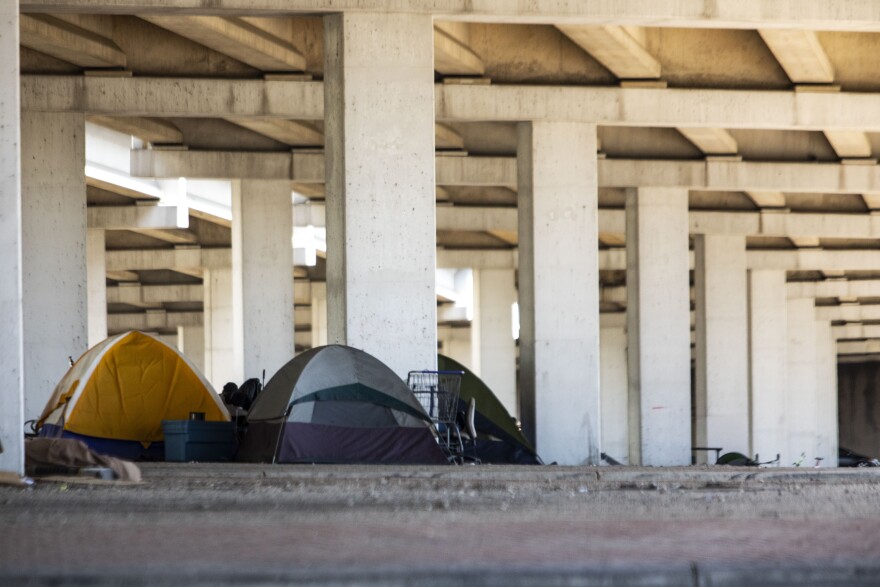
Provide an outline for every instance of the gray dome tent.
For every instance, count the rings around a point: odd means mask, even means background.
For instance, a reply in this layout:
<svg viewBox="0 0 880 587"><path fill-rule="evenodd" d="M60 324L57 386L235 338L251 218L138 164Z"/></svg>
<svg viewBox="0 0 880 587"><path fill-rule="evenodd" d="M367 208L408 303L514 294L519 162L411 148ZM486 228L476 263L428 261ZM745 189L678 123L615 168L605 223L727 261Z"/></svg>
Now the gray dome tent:
<svg viewBox="0 0 880 587"><path fill-rule="evenodd" d="M273 376L255 401L248 414L248 426L236 460L252 462L381 462L443 464L448 463L438 444L429 418L407 385L389 368L377 359L362 351L341 345L331 345L313 349L292 359Z"/></svg>

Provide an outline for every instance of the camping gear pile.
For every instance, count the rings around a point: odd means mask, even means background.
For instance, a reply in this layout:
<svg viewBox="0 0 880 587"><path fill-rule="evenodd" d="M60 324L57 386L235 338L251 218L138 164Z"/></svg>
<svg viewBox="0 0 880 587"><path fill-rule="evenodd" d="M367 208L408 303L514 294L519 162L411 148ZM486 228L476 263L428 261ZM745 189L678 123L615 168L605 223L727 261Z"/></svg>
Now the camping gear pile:
<svg viewBox="0 0 880 587"><path fill-rule="evenodd" d="M296 356L279 370L264 387L259 379L249 379L240 386L228 382L220 396L191 362L176 349L147 334L132 331L106 339L83 354L59 382L35 427L38 436L50 439L76 439L94 453L132 460L231 460L274 463L396 463L441 464L464 461L494 463L540 463L536 453L497 398L474 374L447 357L440 356L440 368L461 375L460 395L447 408L443 425L454 430L460 447L454 454L443 450L442 429L426 411L414 391L385 364L363 351L340 345L321 346Z"/></svg>

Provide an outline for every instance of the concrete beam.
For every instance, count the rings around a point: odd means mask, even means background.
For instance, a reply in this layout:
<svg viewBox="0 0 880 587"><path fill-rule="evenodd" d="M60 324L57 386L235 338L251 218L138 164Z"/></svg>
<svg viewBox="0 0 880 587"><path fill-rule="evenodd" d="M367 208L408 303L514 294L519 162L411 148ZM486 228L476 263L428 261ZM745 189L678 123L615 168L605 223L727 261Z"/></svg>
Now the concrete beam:
<svg viewBox="0 0 880 587"><path fill-rule="evenodd" d="M87 208L88 222L88 228L112 230L151 229L165 229L186 228L186 226L180 226L178 219L180 215L178 206L96 206Z"/></svg>
<svg viewBox="0 0 880 587"><path fill-rule="evenodd" d="M437 249L436 268L446 268L503 269L516 268L518 261L517 251L509 249L488 250L484 249Z"/></svg>
<svg viewBox="0 0 880 587"><path fill-rule="evenodd" d="M638 31L631 28L611 25L595 26L556 25L559 30L603 65L617 77L621 79L655 79L661 76L661 63L645 49L643 42L638 37Z"/></svg>
<svg viewBox="0 0 880 587"><path fill-rule="evenodd" d="M485 66L482 60L468 45L447 32L442 27L434 26L434 69L442 75L455 75L482 76L485 72Z"/></svg>
<svg viewBox="0 0 880 587"><path fill-rule="evenodd" d="M874 324L868 324L852 323L839 326L832 326L832 334L836 340L859 339L871 339L876 338L880 339L880 325Z"/></svg>
<svg viewBox="0 0 880 587"><path fill-rule="evenodd" d="M107 271L129 271L162 269L181 270L192 270L226 268L231 267L231 248L220 248L208 249L196 247L181 247L173 249L146 249L107 251L106 256Z"/></svg>
<svg viewBox="0 0 880 587"><path fill-rule="evenodd" d="M795 239L821 238L880 239L880 217L872 215L774 212L747 212L691 211L689 215L689 234L733 235L779 237ZM517 212L516 208L437 206L437 229L494 232L515 232L517 228ZM625 222L624 211L615 209L600 209L599 214L599 225L604 233L611 235L620 235L619 244L624 244ZM314 202L297 208L297 226L324 226L323 204ZM818 246L814 239L810 245Z"/></svg>
<svg viewBox="0 0 880 587"><path fill-rule="evenodd" d="M792 271L822 271L826 270L871 271L880 266L880 250L751 250L747 252L747 269L778 269ZM626 266L625 249L607 249L599 251L600 270L625 270ZM691 252L690 265L693 269L693 252Z"/></svg>
<svg viewBox="0 0 880 587"><path fill-rule="evenodd" d="M811 193L880 193L880 166L819 163L750 162L719 160L701 161L605 159L599 161L599 186L609 188L642 187L683 187L695 190L748 192L763 207L782 207L785 203L781 191ZM287 179L304 184L324 182L324 157L322 152L295 152L292 156L286 153L203 151L132 150L132 175L138 177L178 177ZM436 159L437 184L443 186L502 186L516 190L516 159L511 157L469 157L440 155Z"/></svg>
<svg viewBox="0 0 880 587"><path fill-rule="evenodd" d="M87 121L127 134L134 136L150 143L165 144L179 144L183 142L183 136L180 130L173 125L162 120L139 117L88 116Z"/></svg>
<svg viewBox="0 0 880 587"><path fill-rule="evenodd" d="M203 312L166 312L162 310L148 310L147 312L139 313L108 314L108 333L112 335L130 330L151 331L176 329L177 327L198 326L203 326Z"/></svg>
<svg viewBox="0 0 880 587"><path fill-rule="evenodd" d="M880 304L863 305L853 304L844 304L836 306L822 306L816 307L816 317L820 320L826 320L850 322L858 322L875 321L880 320Z"/></svg>
<svg viewBox="0 0 880 587"><path fill-rule="evenodd" d="M718 191L830 193L849 193L880 192L880 165L845 165L833 163L802 163L750 162L719 160L699 161L649 161L605 159L600 162L600 187L687 187L693 190ZM780 203L765 195L765 203L775 204Z"/></svg>
<svg viewBox="0 0 880 587"><path fill-rule="evenodd" d="M271 72L283 72L304 71L306 62L305 58L288 40L277 37L266 30L240 18L228 17L196 16L177 15L173 16L160 16L144 14L139 16L156 25L169 30L231 57L262 71Z"/></svg>
<svg viewBox="0 0 880 587"><path fill-rule="evenodd" d="M232 178L243 179L292 180L294 176L292 167L293 159L290 153L279 152L275 153L208 151L190 151L142 149L131 151L131 176L136 177L167 178L185 177L192 178Z"/></svg>
<svg viewBox="0 0 880 587"><path fill-rule="evenodd" d="M508 86L440 84L435 87L435 115L439 122L470 121L501 122L560 119L606 125L811 130L847 130L880 131L880 100L875 93L840 92L836 93L773 91L545 86ZM323 119L323 82L172 78L133 78L50 76L22 76L22 102L24 110L75 112L97 115L224 118L240 116L316 120Z"/></svg>
<svg viewBox="0 0 880 587"><path fill-rule="evenodd" d="M310 82L185 78L40 76L22 76L21 96L23 109L40 112L78 112L95 115L139 117L175 117L216 118L244 117L323 120L323 82Z"/></svg>
<svg viewBox="0 0 880 587"><path fill-rule="evenodd" d="M873 354L880 353L880 340L874 339L863 341L842 341L837 343L837 353L840 355L850 355Z"/></svg>
<svg viewBox="0 0 880 587"><path fill-rule="evenodd" d="M750 190L745 193L760 209L771 208L784 208L786 204L785 196L782 192L776 191L762 191Z"/></svg>
<svg viewBox="0 0 880 587"><path fill-rule="evenodd" d="M760 29L759 33L778 61L792 82L796 84L831 84L834 80L834 72L833 67L827 55L821 45L815 32L808 30L786 30Z"/></svg>
<svg viewBox="0 0 880 587"><path fill-rule="evenodd" d="M491 0L419 0L405 3L408 10L431 13L440 18L479 22L507 22L541 24L555 23L579 25L596 25L613 24L701 28L728 28L755 29L758 24L763 28L782 28L827 30L880 31L880 9L872 2L847 2L842 4L817 2L804 5L803 0L775 0L772 11L767 9L766 0L717 0L710 2L684 2L672 0L630 0L625 3L576 3L561 1L520 2ZM220 2L199 0L25 0L21 0L22 12L66 12L130 14L152 13L169 14L187 13L220 15L234 13L271 16L287 14L350 12L379 12L389 10L389 0L224 0Z"/></svg>
<svg viewBox="0 0 880 587"><path fill-rule="evenodd" d="M172 285L144 285L138 284L127 284L107 287L107 302L144 307L153 307L158 306L165 302L202 302L204 298L204 289L202 285L198 284Z"/></svg>
<svg viewBox="0 0 880 587"><path fill-rule="evenodd" d="M120 48L110 40L95 33L48 15L29 15L23 14L20 19L20 39L21 45L84 68L124 68L126 64L126 56Z"/></svg>
<svg viewBox="0 0 880 587"><path fill-rule="evenodd" d="M880 297L880 280L832 280L828 281L791 282L786 285L789 297L835 298L843 298L848 299L855 298Z"/></svg>
<svg viewBox="0 0 880 587"><path fill-rule="evenodd" d="M723 128L702 127L695 127L693 128L678 128L679 132L706 155L735 155L738 151L738 146L737 142L731 134Z"/></svg>
<svg viewBox="0 0 880 587"><path fill-rule="evenodd" d="M840 159L853 158L870 158L872 154L871 146L866 133L856 130L826 130L824 134Z"/></svg>
<svg viewBox="0 0 880 587"><path fill-rule="evenodd" d="M441 124L435 124L435 147L438 149L451 149L460 150L464 148L464 144L463 137L449 126Z"/></svg>
<svg viewBox="0 0 880 587"><path fill-rule="evenodd" d="M322 146L324 138L322 133L316 128L310 124L292 120L278 119L257 119L238 117L226 119L233 123L288 145L296 147Z"/></svg>
<svg viewBox="0 0 880 587"><path fill-rule="evenodd" d="M665 127L710 127L717 128L813 130L840 129L871 131L880 130L880 102L874 94L847 92L832 93L818 92L637 88L557 86L515 86L441 85L436 88L436 116L439 121L515 121L566 120L611 125Z"/></svg>

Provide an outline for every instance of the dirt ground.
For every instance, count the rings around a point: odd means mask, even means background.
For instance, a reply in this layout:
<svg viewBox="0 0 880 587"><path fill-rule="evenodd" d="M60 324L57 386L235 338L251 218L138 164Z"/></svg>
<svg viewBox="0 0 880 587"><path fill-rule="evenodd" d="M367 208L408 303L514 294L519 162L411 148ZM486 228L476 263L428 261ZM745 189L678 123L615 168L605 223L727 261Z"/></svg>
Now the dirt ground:
<svg viewBox="0 0 880 587"><path fill-rule="evenodd" d="M446 467L175 464L143 464L144 482L135 485L43 480L30 489L0 487L0 584L215 584L528 585L600 585L880 584L880 469L687 468L454 466Z"/></svg>

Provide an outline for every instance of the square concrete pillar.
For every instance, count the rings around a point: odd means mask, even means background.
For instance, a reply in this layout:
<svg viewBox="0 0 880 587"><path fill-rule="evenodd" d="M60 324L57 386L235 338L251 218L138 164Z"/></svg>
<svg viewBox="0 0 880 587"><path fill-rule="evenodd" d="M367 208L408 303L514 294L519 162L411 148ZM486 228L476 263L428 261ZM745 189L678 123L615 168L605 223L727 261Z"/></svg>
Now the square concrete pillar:
<svg viewBox="0 0 880 587"><path fill-rule="evenodd" d="M724 452L749 453L748 338L746 245L744 236L696 235L695 240L696 346L696 444L705 447L722 447ZM698 462L708 456L705 451L697 454Z"/></svg>
<svg viewBox="0 0 880 587"><path fill-rule="evenodd" d="M812 466L813 460L818 454L817 424L819 413L817 375L817 343L815 305L813 298L794 298L787 301L787 330L788 334L786 411L788 428L788 446L787 459L784 453L782 464L789 466L804 455L802 466Z"/></svg>
<svg viewBox="0 0 880 587"><path fill-rule="evenodd" d="M23 427L24 415L24 378L23 374L24 352L23 340L22 247L22 198L21 185L19 47L19 16L18 1L14 0L0 4L0 272L4 276L0 281L0 322L3 326L4 334L0 341L0 377L4 382L4 389L0 396L0 442L4 450L0 454L0 471L24 475Z"/></svg>
<svg viewBox="0 0 880 587"><path fill-rule="evenodd" d="M85 168L85 141L84 116L80 114L33 112L24 111L22 115L22 215L23 251L25 419L39 418L54 388L69 367L68 357L77 358L88 349L86 236L87 230Z"/></svg>
<svg viewBox="0 0 880 587"><path fill-rule="evenodd" d="M518 131L519 273L521 414L524 429L544 461L568 465L598 464L600 459L599 330L598 220L596 138L595 124L560 122L519 123Z"/></svg>
<svg viewBox="0 0 880 587"><path fill-rule="evenodd" d="M627 319L630 444L630 464L661 466L687 465L691 463L690 320L688 195L687 189L669 188L642 188L626 190Z"/></svg>
<svg viewBox="0 0 880 587"><path fill-rule="evenodd" d="M817 384L817 452L815 456L822 458L821 467L836 467L838 460L838 398L837 375L837 358L836 341L834 337L830 320L817 320L816 324L817 374L816 380Z"/></svg>
<svg viewBox="0 0 880 587"><path fill-rule="evenodd" d="M290 183L286 181L237 180L232 182L232 268L234 344L236 369L242 373L242 379L261 378L264 370L268 379L294 356L294 302L293 293L292 204Z"/></svg>
<svg viewBox="0 0 880 587"><path fill-rule="evenodd" d="M204 374L216 390L221 390L226 383L231 381L240 384L244 381L244 375L240 365L235 362L235 339L234 334L232 268L204 270L203 284L204 292L204 349L205 357Z"/></svg>
<svg viewBox="0 0 880 587"><path fill-rule="evenodd" d="M762 462L772 460L778 455L788 458L786 417L787 357L787 324L786 275L784 270L750 270L748 274L749 292L749 379L751 435L749 456L757 455Z"/></svg>
<svg viewBox="0 0 880 587"><path fill-rule="evenodd" d="M311 348L328 345L327 328L327 286L326 282L316 282L312 281L310 285L311 295Z"/></svg>
<svg viewBox="0 0 880 587"><path fill-rule="evenodd" d="M205 373L205 331L204 326L178 326L177 331L177 342L179 350L185 355L200 372ZM221 391L222 387L216 390Z"/></svg>
<svg viewBox="0 0 880 587"><path fill-rule="evenodd" d="M325 173L326 181L328 336L331 343L341 343L365 350L390 366L402 378L413 369L433 369L436 365L437 339L435 281L436 250L435 213L433 23L430 14L360 13L335 14L324 18Z"/></svg>
<svg viewBox="0 0 880 587"><path fill-rule="evenodd" d="M601 425L602 435L602 451L621 463L628 464L629 448L628 399L627 374L627 354L626 315L621 313L601 314L600 347Z"/></svg>
<svg viewBox="0 0 880 587"><path fill-rule="evenodd" d="M107 325L107 302L105 248L105 231L101 229L88 229L87 238L87 273L88 293L87 297L88 309L88 346L92 347L107 338L108 334Z"/></svg>
<svg viewBox="0 0 880 587"><path fill-rule="evenodd" d="M479 358L479 376L489 386L511 415L517 417L519 413L516 389L516 343L512 331L512 307L516 300L515 273L513 269L484 269L474 271L474 316L471 327L474 344L479 347L477 354Z"/></svg>

